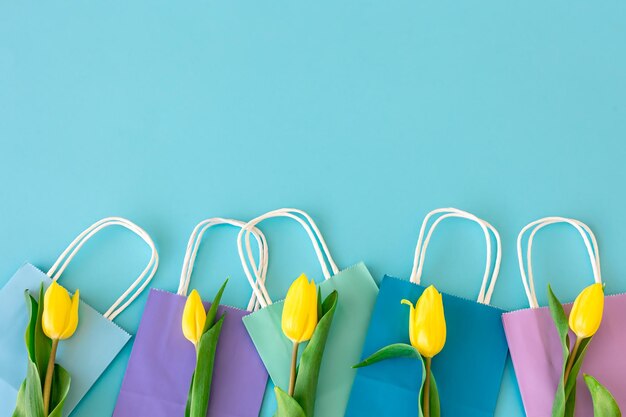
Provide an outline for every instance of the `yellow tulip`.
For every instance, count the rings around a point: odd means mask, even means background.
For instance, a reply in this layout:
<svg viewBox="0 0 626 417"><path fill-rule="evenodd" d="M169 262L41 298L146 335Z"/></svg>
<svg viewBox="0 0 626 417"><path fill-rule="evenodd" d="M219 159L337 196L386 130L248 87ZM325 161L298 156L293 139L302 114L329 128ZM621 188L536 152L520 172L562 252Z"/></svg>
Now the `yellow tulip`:
<svg viewBox="0 0 626 417"><path fill-rule="evenodd" d="M71 300L67 291L61 286L53 281L45 293L43 306L42 325L44 333L52 340L61 340L66 339L72 336L76 330L78 323L79 291L77 290Z"/></svg>
<svg viewBox="0 0 626 417"><path fill-rule="evenodd" d="M284 304L282 316L282 329L285 335L294 343L298 343L306 341L310 339L318 322L318 292L314 281L309 282L305 274L302 275L292 283L288 291Z"/></svg>
<svg viewBox="0 0 626 417"><path fill-rule="evenodd" d="M44 332L52 341L50 355L42 392L43 398L44 415L48 415L56 354L59 341L69 338L75 333L78 323L78 313L80 296L78 289L71 299L66 290L60 285L53 281L46 291L43 299L42 328Z"/></svg>
<svg viewBox="0 0 626 417"><path fill-rule="evenodd" d="M426 358L431 358L438 354L444 347L446 340L446 325L442 299L442 295L431 284L422 294L414 307L409 300L402 300L401 303L410 306L409 329L410 340L413 347L417 349L420 354Z"/></svg>
<svg viewBox="0 0 626 417"><path fill-rule="evenodd" d="M183 313L182 322L182 328L184 336L196 346L202 336L206 320L206 312L199 293L194 289L189 296L186 302Z"/></svg>
<svg viewBox="0 0 626 417"><path fill-rule="evenodd" d="M295 387L297 364L298 347L300 343L310 340L317 325L318 321L318 292L314 281L309 282L305 274L302 274L291 284L284 302L282 316L281 325L283 333L293 342L293 346L289 390L289 396L293 395Z"/></svg>
<svg viewBox="0 0 626 417"><path fill-rule="evenodd" d="M597 283L586 287L578 296L575 301L569 316L569 325L573 332L581 339L588 338L594 335L599 328L602 320L604 304L604 299L603 284Z"/></svg>

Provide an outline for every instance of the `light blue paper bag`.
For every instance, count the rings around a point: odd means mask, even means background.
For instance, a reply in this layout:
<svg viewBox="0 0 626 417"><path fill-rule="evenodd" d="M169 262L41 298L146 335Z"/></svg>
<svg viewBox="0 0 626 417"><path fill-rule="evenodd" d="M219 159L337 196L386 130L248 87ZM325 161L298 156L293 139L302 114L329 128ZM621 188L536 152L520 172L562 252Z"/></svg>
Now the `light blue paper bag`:
<svg viewBox="0 0 626 417"><path fill-rule="evenodd" d="M81 300L79 310L79 325L73 337L60 343L56 361L71 374L71 386L64 408L64 416L68 416L132 336L111 321L119 314L144 290L154 275L158 266L158 256L155 246L148 234L132 222L122 218L112 217L103 219L95 223L78 236L63 253L47 274L30 264L24 264L0 291L0 417L11 416L15 407L17 393L26 375L27 355L24 336L28 320L28 311L24 294L27 289L33 297L38 298L41 282L47 288L53 280L57 280L84 243L100 230L108 226L117 225L122 226L138 234L150 247L152 252L150 262L139 277L104 315L100 313Z"/></svg>
<svg viewBox="0 0 626 417"><path fill-rule="evenodd" d="M387 276L382 281L363 350L362 360L385 346L396 343L409 343L409 308L400 303L403 298L415 303L426 287L419 285L427 246L434 229L444 219L450 217L463 217L477 222L484 232L487 245L487 263L478 302L442 293L447 329L447 341L442 351L433 358L432 367L439 391L442 417L493 417L507 353L507 345L501 321L503 311L489 304L499 270L500 258L500 240L497 232L492 226L469 213L454 209L439 209L430 213L424 220L418 241L411 280L407 281ZM398 358L382 361L370 366L358 369L345 416L350 417L374 416L413 417L418 415L418 395L421 382L421 364L415 359ZM494 234L498 249L490 284L486 287L491 271L491 240L489 229ZM436 219L421 246L425 229L430 217L439 213L447 213Z"/></svg>

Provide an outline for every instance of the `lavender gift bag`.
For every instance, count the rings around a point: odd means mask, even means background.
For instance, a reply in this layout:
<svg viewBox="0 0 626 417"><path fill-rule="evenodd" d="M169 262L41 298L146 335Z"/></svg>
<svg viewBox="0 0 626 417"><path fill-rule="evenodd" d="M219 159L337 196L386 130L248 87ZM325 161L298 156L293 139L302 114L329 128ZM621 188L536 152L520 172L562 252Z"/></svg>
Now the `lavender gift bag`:
<svg viewBox="0 0 626 417"><path fill-rule="evenodd" d="M532 222L524 227L518 236L517 245L520 270L527 297L531 308L503 314L503 322L525 410L528 417L550 417L556 389L561 375L563 360L561 345L548 307L539 307L534 286L531 255L533 239L537 231L548 225L556 223L568 223L575 227L583 238L591 263L595 282L602 283L597 241L593 233L587 225L577 220L559 217L549 217ZM626 293L606 297L602 324L589 346L577 383L575 417L590 417L594 415L591 397L582 378L582 374L590 374L611 391L622 410L626 410L626 356L623 351L626 343ZM526 232L531 229L527 245L527 279L522 252L522 239ZM565 305L565 310L568 315L572 305ZM575 340L575 336L571 333L570 340Z"/></svg>
<svg viewBox="0 0 626 417"><path fill-rule="evenodd" d="M181 326L182 315L194 262L203 234L211 227L218 224L228 224L239 227L243 226L244 222L228 219L212 218L198 224L189 239L177 294L159 290L151 290L136 338L113 416L118 417L184 417L189 387L195 364L195 349L184 337ZM241 319L257 306L254 293L246 310L225 306L218 307L218 316L225 315L216 353L208 412L210 417L258 417L268 376ZM253 232L259 245L259 275L263 281L267 270L267 249L265 238L256 228ZM209 309L209 302L204 306Z"/></svg>

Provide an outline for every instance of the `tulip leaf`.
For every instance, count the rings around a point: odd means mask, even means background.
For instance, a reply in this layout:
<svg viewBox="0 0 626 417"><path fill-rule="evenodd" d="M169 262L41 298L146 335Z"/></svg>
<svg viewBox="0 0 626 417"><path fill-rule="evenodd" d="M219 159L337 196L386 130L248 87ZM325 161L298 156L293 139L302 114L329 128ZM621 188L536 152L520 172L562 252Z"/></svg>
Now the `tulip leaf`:
<svg viewBox="0 0 626 417"><path fill-rule="evenodd" d="M295 399L288 395L288 394L278 387L274 387L277 403L277 411L274 417L308 417L305 413L302 408Z"/></svg>
<svg viewBox="0 0 626 417"><path fill-rule="evenodd" d="M574 379L573 386L574 394L569 396L566 396L566 400L564 412L564 417L574 417L575 410L576 404L576 391L575 393L577 382L575 377Z"/></svg>
<svg viewBox="0 0 626 417"><path fill-rule="evenodd" d="M50 357L52 344L52 340L44 333L43 329L44 293L44 288L43 283L40 286L39 295L38 312L36 322L36 327L34 336L35 342L35 356L36 360L35 362L39 371L40 377L42 381L45 379L45 375Z"/></svg>
<svg viewBox="0 0 626 417"><path fill-rule="evenodd" d="M27 375L18 392L16 407L13 414L13 417L44 417L43 397L42 393L41 382L37 368L34 362L30 360L28 360Z"/></svg>
<svg viewBox="0 0 626 417"><path fill-rule="evenodd" d="M28 365L26 377L19 390L13 417L44 417L43 405L42 382L45 378L49 359L52 341L43 332L42 324L43 308L41 304L44 299L44 291L43 284L41 284L39 294L39 302L26 291L25 294L27 307L30 315L29 322L25 334L25 342L28 354ZM69 390L71 378L68 372L59 365L55 364L52 382L50 404L50 412L48 417L61 417L63 406Z"/></svg>
<svg viewBox="0 0 626 417"><path fill-rule="evenodd" d="M611 393L593 377L585 374L584 378L592 397L594 413L594 416L611 417L621 417L622 415L618 405Z"/></svg>
<svg viewBox="0 0 626 417"><path fill-rule="evenodd" d="M322 301L321 290L318 286L317 305L317 311L318 323L320 321L324 313L323 314Z"/></svg>
<svg viewBox="0 0 626 417"><path fill-rule="evenodd" d="M321 306L321 314L317 325L311 338L301 356L299 364L293 398L298 403L305 415L312 417L314 413L315 400L320 369L327 340L331 327L338 300L338 295L337 291L333 291L324 300ZM299 414L295 414L290 416L295 417Z"/></svg>
<svg viewBox="0 0 626 417"><path fill-rule="evenodd" d="M229 282L227 278L218 291L207 314L203 333L198 343L197 350L197 358L196 367L192 376L185 412L185 417L206 417L209 401L216 350L224 319L224 314L216 323L217 310L227 283Z"/></svg>
<svg viewBox="0 0 626 417"><path fill-rule="evenodd" d="M62 417L62 410L69 391L71 379L70 375L64 368L55 363L50 401L50 407L51 411L48 417Z"/></svg>
<svg viewBox="0 0 626 417"><path fill-rule="evenodd" d="M196 368L192 380L190 394L189 417L206 417L207 413L215 358L215 354L219 337L224 319L224 314L201 338L198 344L198 351Z"/></svg>
<svg viewBox="0 0 626 417"><path fill-rule="evenodd" d="M382 348L370 356L360 363L353 367L358 368L368 366L387 359L400 358L414 358L420 361L422 368L422 378L418 397L419 399L419 417L423 417L422 404L423 406L423 398L424 382L426 378L426 369L423 358L413 346L403 343L397 343ZM435 379L431 371L430 380L430 390L429 394L430 402L430 417L440 417L440 403L438 391Z"/></svg>
<svg viewBox="0 0 626 417"><path fill-rule="evenodd" d="M576 382L585 356L587 351L588 346L592 338L590 337L582 340L575 355L572 367L569 374L568 379L565 383L565 392L566 398L569 398L572 393L575 393Z"/></svg>
<svg viewBox="0 0 626 417"><path fill-rule="evenodd" d="M441 413L439 395L437 385L433 374L431 371L431 376L430 399L430 409L431 417L440 417Z"/></svg>
<svg viewBox="0 0 626 417"><path fill-rule="evenodd" d="M414 358L422 360L422 358L418 351L413 346L403 343L397 343L382 348L368 357L363 361L352 368L358 368L368 366L387 359L398 358L404 357L405 358Z"/></svg>
<svg viewBox="0 0 626 417"><path fill-rule="evenodd" d="M228 277L218 291L215 297L207 314L205 325L203 330L203 334L207 332L213 325L217 314L217 310L222 298L223 293L228 282Z"/></svg>
<svg viewBox="0 0 626 417"><path fill-rule="evenodd" d="M567 362L569 358L569 332L568 321L562 305L551 289L550 285L548 285L549 306L551 315L560 339L562 346L563 360L561 376L555 395L552 411L552 417L565 417L567 399L566 395L564 377ZM570 394L575 396L575 390Z"/></svg>
<svg viewBox="0 0 626 417"><path fill-rule="evenodd" d="M30 317L28 326L25 335L25 340L29 358L35 363L38 370L41 382L45 379L45 374L47 367L52 343L50 338L47 337L43 331L42 324L43 309L35 299L26 291L25 293L27 306L29 310ZM43 282L39 291L39 300L43 303L44 295Z"/></svg>
<svg viewBox="0 0 626 417"><path fill-rule="evenodd" d="M189 417L190 413L191 404L192 396L192 390L195 377L195 370L194 370L188 392L188 396L187 399L185 412L184 417Z"/></svg>
<svg viewBox="0 0 626 417"><path fill-rule="evenodd" d="M28 356L31 361L36 361L35 354L35 337L36 327L38 312L38 305L36 301L30 294L26 289L24 293L29 314L29 322L25 334L25 341L27 349Z"/></svg>

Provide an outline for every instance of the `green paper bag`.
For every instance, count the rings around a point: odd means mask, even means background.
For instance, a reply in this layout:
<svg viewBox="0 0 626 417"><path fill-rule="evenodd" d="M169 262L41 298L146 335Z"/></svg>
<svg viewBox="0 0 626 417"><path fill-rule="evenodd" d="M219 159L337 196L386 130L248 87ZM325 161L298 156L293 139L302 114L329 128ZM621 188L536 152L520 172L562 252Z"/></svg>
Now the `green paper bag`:
<svg viewBox="0 0 626 417"><path fill-rule="evenodd" d="M338 292L338 302L323 358L317 390L314 417L343 417L356 371L351 367L359 361L370 318L379 289L363 262L351 267L340 271L335 264L319 230L311 218L304 212L294 209L280 209L266 214L250 221L240 233L238 239L240 256L247 276L262 306L260 310L245 317L243 321L253 341L274 384L286 391L289 385L290 365L293 344L282 332L281 325L283 301L272 303L261 281L254 277L254 269L248 266L252 256L249 243L249 230L262 220L273 217L288 217L297 221L304 227L312 241L326 280L319 284L323 298L335 290ZM242 241L245 235L247 252L245 256Z"/></svg>

